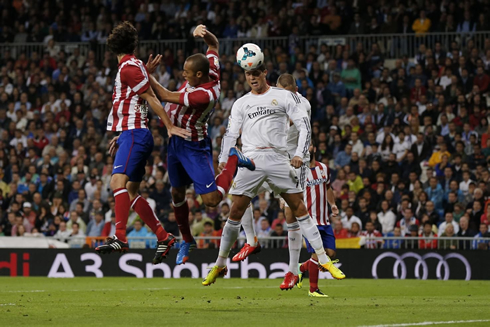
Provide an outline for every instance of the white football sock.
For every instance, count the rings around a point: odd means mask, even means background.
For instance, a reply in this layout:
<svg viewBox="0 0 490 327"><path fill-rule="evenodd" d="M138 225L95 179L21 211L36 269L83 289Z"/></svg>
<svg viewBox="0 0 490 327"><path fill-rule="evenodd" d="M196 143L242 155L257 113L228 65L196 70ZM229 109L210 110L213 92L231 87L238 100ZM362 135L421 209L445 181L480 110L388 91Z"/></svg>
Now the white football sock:
<svg viewBox="0 0 490 327"><path fill-rule="evenodd" d="M250 205L249 205L246 210L241 220L241 225L243 228L246 235L248 245L255 246L258 244L256 244L257 240L254 227L252 206Z"/></svg>
<svg viewBox="0 0 490 327"><path fill-rule="evenodd" d="M323 243L321 239L319 231L313 220L309 215L305 215L305 216L297 218L297 220L301 228L303 234L317 254L320 264L324 264L331 261L329 257L327 256L323 247Z"/></svg>
<svg viewBox="0 0 490 327"><path fill-rule="evenodd" d="M218 267L222 267L226 266L226 262L232 247L239 235L240 229L240 225L241 225L239 221L235 221L228 219L223 229L223 233L222 233L220 246L219 255L216 264Z"/></svg>
<svg viewBox="0 0 490 327"><path fill-rule="evenodd" d="M301 246L302 248L302 235L300 227L298 222L293 222L295 223L287 224L288 234L288 238L289 260L289 271L293 273L294 275L298 275L298 268Z"/></svg>

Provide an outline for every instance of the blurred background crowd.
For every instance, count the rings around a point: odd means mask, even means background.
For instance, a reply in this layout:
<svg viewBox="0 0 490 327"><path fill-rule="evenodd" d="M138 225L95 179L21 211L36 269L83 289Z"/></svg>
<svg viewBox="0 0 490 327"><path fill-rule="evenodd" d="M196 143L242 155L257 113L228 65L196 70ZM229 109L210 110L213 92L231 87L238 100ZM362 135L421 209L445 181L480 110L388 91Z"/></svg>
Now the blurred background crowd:
<svg viewBox="0 0 490 327"><path fill-rule="evenodd" d="M317 146L317 160L329 164L341 217L332 221L337 238L368 236L464 236L487 237L490 218L490 111L490 34L485 16L490 8L489 0L365 1L222 1L74 1L2 0L0 8L0 236L55 236L60 240L111 235L114 231L114 201L109 185L113 159L107 153L107 143L115 135L105 131L107 115L112 105L112 87L118 60L107 52L97 55L98 46L104 43L114 24L126 19L134 23L142 40L189 39L185 48L177 51L164 47L162 64L155 74L160 83L171 90L177 90L184 82L181 72L186 55L203 50L200 44L190 40L193 28L202 22L221 39L224 49L220 63L222 72L220 101L209 123L209 134L213 140L215 164L233 101L249 91L242 71L234 62L234 51L241 42L231 44L224 39L242 38L262 44L269 82L273 86L281 73L292 73L297 82L298 90L312 105L312 134ZM155 210L167 231L179 235L178 227L171 209L170 188L166 171L166 132L158 120L151 117L151 127L155 140L155 148L140 190ZM218 236L229 212L229 201L225 201L217 208L204 207L192 188L187 191L192 230L195 235ZM258 236L286 236L284 212L273 195L264 193L254 199L254 221ZM353 38L333 46L318 39L307 44L299 40L303 36L389 34L398 33L387 42L370 42L369 47ZM430 248L488 248L487 242L426 242L422 239L411 247ZM405 45L403 35L413 35L416 46L414 56L393 57L394 50L403 52ZM133 212L129 236L139 237L151 235ZM363 245L368 248L403 246L399 241L373 242ZM269 37L286 37L287 44L271 46L264 42ZM149 46L139 51L142 61L157 50ZM217 247L217 240L200 240L199 248ZM264 247L286 247L284 241L264 241ZM28 47L29 43L42 44L38 51ZM87 49L72 42L90 42ZM427 37L451 32L451 37ZM489 33L478 40L473 37L479 33ZM150 241L143 241L143 246L151 246Z"/></svg>

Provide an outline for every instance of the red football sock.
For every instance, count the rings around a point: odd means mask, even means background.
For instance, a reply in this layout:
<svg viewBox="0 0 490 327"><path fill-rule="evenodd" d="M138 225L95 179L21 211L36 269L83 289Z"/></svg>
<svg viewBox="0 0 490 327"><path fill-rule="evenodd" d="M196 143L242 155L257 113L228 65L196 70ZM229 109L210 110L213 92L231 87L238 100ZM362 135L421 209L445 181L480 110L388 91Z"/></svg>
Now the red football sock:
<svg viewBox="0 0 490 327"><path fill-rule="evenodd" d="M311 259L307 262L309 262L308 270L309 272L310 292L315 292L318 288L319 271L318 266L318 262L317 262L312 259Z"/></svg>
<svg viewBox="0 0 490 327"><path fill-rule="evenodd" d="M187 202L187 200L184 200L184 201L178 204L173 203L173 207L175 215L179 228L180 231L185 242L192 242L194 238L193 237L190 230L189 223L189 208Z"/></svg>
<svg viewBox="0 0 490 327"><path fill-rule="evenodd" d="M130 199L129 194L126 188L120 188L115 190L114 189L115 206L116 230L115 234L117 238L123 242L127 243L126 234L127 223L128 219L130 206Z"/></svg>
<svg viewBox="0 0 490 327"><path fill-rule="evenodd" d="M222 171L216 178L216 184L218 188L218 192L221 193L223 199L229 191L235 173L237 169L238 159L236 156L230 156L225 167Z"/></svg>
<svg viewBox="0 0 490 327"><path fill-rule="evenodd" d="M300 265L300 270L302 273L306 273L304 272L308 271L309 267L309 262L310 262L309 260L305 262Z"/></svg>
<svg viewBox="0 0 490 327"><path fill-rule="evenodd" d="M155 213L152 209L147 201L141 196L137 196L132 202L131 207L150 228L157 237L158 241L162 241L167 238L168 234L162 226Z"/></svg>

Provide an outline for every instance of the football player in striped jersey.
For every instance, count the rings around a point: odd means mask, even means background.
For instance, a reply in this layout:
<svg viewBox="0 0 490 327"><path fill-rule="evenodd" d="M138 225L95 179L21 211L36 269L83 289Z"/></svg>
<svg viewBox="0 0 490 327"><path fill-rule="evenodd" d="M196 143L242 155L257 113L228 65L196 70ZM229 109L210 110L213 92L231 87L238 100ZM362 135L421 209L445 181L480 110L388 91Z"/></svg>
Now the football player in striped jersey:
<svg viewBox="0 0 490 327"><path fill-rule="evenodd" d="M184 129L174 126L153 92L145 65L134 54L138 41L138 31L128 22L123 22L114 28L107 40L108 47L117 57L119 65L114 85L112 109L107 120L107 131L121 132L119 136L112 139L109 145L109 153L115 156L113 170L110 184L114 193L115 203L116 229L114 236L108 238L105 244L97 247L96 251L100 253L125 252L129 249L126 234L127 223L130 207L134 210L156 235L158 239L156 252L153 260L154 264L160 263L166 255L176 238L164 230L154 212L146 200L138 195L139 186L145 173L145 167L153 149L153 137L148 128L148 104L162 120L166 126L169 136L176 135L182 137L187 137L191 134Z"/></svg>
<svg viewBox="0 0 490 327"><path fill-rule="evenodd" d="M202 38L208 46L206 56L200 53L192 55L184 62L183 76L186 80L178 92L171 92L158 83L154 77L150 75L151 85L160 99L166 103L165 110L175 125L184 128L192 134L188 139L170 138L167 163L174 211L183 239L177 256L176 263L181 265L189 259L189 252L196 248L196 243L191 233L188 219L189 209L185 195L186 188L193 183L196 193L200 195L205 205L213 207L217 206L227 194L238 167L244 167L252 170L256 169L253 162L247 158L235 147L231 148L229 153L230 159L222 169L219 175L215 176L213 165L212 144L207 131L208 127L207 123L214 110L215 104L219 101L220 87L219 42L215 35L206 29L205 25L198 25L193 33L194 37ZM150 57L148 64L149 72L153 72L161 59L161 55L157 55L154 59Z"/></svg>

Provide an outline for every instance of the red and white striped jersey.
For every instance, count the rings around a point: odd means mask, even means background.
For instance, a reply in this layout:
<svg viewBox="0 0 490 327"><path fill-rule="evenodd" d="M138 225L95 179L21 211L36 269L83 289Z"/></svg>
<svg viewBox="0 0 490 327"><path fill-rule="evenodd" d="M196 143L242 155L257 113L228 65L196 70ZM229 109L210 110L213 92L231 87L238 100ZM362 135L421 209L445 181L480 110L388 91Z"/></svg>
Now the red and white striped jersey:
<svg viewBox="0 0 490 327"><path fill-rule="evenodd" d="M193 87L189 86L187 81L182 85L178 92L180 92L180 104L167 103L165 109L171 120L174 125L184 128L192 133L190 141L200 141L207 137L208 127L207 122L214 110L215 104L219 101L220 91L220 71L218 55L215 51L207 51L206 56L208 58L210 65L209 75L213 81Z"/></svg>
<svg viewBox="0 0 490 327"><path fill-rule="evenodd" d="M150 83L146 67L141 60L137 59L134 55L127 55L122 58L119 64L114 86L113 95L113 106L107 120L107 130L112 131L123 131L142 128L148 128L147 118L148 112L148 104L139 96L143 93L150 87Z"/></svg>
<svg viewBox="0 0 490 327"><path fill-rule="evenodd" d="M317 223L317 225L330 225L327 198L327 191L330 187L331 182L330 177L330 170L324 163L316 162L314 168L310 168L307 172L305 194L305 202L310 215Z"/></svg>

